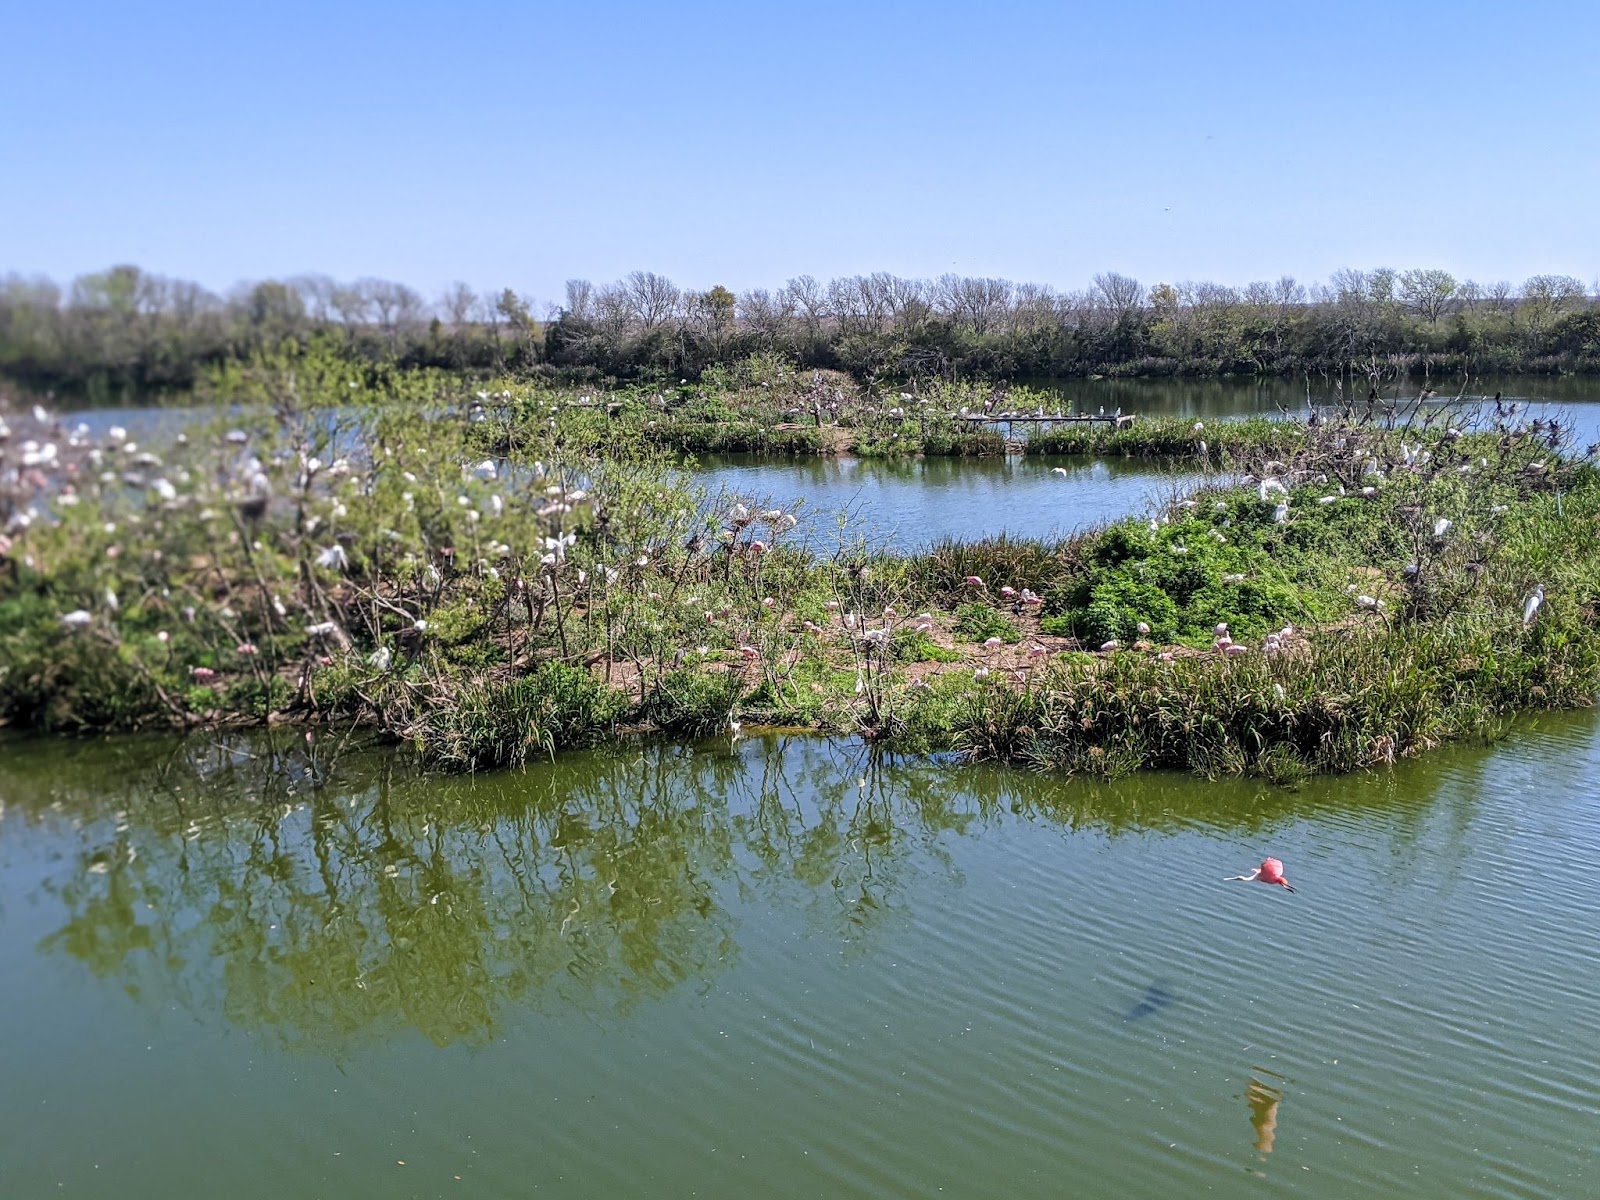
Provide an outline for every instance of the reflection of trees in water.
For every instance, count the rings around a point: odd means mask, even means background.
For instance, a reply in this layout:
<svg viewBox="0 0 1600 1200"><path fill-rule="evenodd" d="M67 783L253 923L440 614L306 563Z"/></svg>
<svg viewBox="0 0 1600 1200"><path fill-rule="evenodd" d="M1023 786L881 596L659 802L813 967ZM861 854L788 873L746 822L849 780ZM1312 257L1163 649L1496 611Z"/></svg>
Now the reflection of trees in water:
<svg viewBox="0 0 1600 1200"><path fill-rule="evenodd" d="M485 1040L508 1001L617 1012L686 983L704 983L737 960L736 923L726 906L734 899L803 900L812 925L824 934L858 938L892 907L904 871L944 863L932 842L973 808L951 781L885 775L865 749L802 739L742 742L739 755L660 744L604 756L575 756L516 775L446 780L417 778L392 755L349 756L325 787L316 748L297 743L188 743L160 761L99 760L7 787L21 808L73 842L69 865L48 884L70 915L43 948L70 954L133 993L174 990L199 1012L221 1008L232 1021L329 1050L360 1034L412 1027L438 1043Z"/></svg>
<svg viewBox="0 0 1600 1200"><path fill-rule="evenodd" d="M884 925L905 919L908 886L922 872L956 875L947 837L1001 817L1111 833L1182 828L1202 821L1258 830L1332 803L1376 813L1404 839L1423 818L1414 801L1392 809L1393 789L1291 793L1170 776L1146 776L1107 785L891 756L854 742L774 737L700 749L663 743L568 757L514 774L448 779L415 776L393 752L349 750L296 737L179 742L128 740L96 745L66 759L44 746L8 753L4 789L12 814L72 843L68 858L48 883L69 917L45 942L137 995L153 991L311 1047L334 1049L359 1035L413 1028L438 1043L487 1040L508 1003L618 1013L683 985L705 986L740 953L731 905L757 903L795 912L811 931L859 952Z"/></svg>

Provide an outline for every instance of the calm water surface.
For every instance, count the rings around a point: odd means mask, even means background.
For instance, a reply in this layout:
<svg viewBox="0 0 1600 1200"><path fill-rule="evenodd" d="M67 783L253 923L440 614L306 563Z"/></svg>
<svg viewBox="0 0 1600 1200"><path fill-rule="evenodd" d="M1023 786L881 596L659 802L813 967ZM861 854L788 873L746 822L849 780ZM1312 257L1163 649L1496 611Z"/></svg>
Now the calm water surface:
<svg viewBox="0 0 1600 1200"><path fill-rule="evenodd" d="M705 481L713 495L724 490L750 500L797 510L805 521L797 536L821 550L837 543L837 516L848 511L857 529L879 543L910 550L944 537L973 538L1004 532L1027 537L1051 537L1147 510L1151 502L1193 485L1198 476L1129 460L943 459L904 461L803 458L782 461L731 455L705 458ZM1056 384L1064 410L1097 410L1216 419L1304 410L1306 393L1303 380L1073 380ZM1474 380L1472 396L1502 394L1527 405L1526 414L1571 421L1579 446L1600 440L1600 378L1506 377ZM68 415L98 431L119 423L135 438L159 441L193 418L194 409L132 407L88 409ZM1335 397L1318 379L1311 396L1320 405ZM1453 400L1460 383L1436 379L1441 396ZM1029 432L1024 423L1012 429L1021 438ZM1415 399L1416 384L1400 394Z"/></svg>
<svg viewBox="0 0 1600 1200"><path fill-rule="evenodd" d="M764 507L768 503L797 512L805 521L800 535L819 549L838 543L840 515L847 517L850 534L865 533L872 541L910 550L944 537L977 538L1003 532L1024 537L1052 537L1140 512L1195 486L1202 476L1133 461L1033 457L897 460L811 457L775 460L741 454L702 458L702 481L711 493L725 492Z"/></svg>
<svg viewBox="0 0 1600 1200"><path fill-rule="evenodd" d="M1587 715L1548 721L1498 748L1449 751L1386 774L1313 782L1297 793L1160 775L1109 785L880 757L853 743L775 738L573 756L520 773L447 781L417 779L386 752L331 758L301 741L0 742L0 1131L0 1194L7 1197L928 1196L1592 1197L1600 1194L1600 886L1600 723ZM1299 894L1222 881L1268 852L1284 858Z"/></svg>
<svg viewBox="0 0 1600 1200"><path fill-rule="evenodd" d="M1043 386L1057 392L1073 411L1094 412L1103 407L1108 414L1120 407L1125 413L1214 419L1248 415L1275 415L1285 408L1294 413L1304 413L1308 399L1306 382L1303 378L1239 379L1198 380L1078 380L1047 382ZM1600 378L1585 376L1483 376L1472 379L1461 398L1463 403L1486 399L1500 392L1504 399L1528 404L1533 417L1566 412L1590 440L1600 435ZM1463 389L1460 379L1436 376L1431 383L1437 394L1432 403L1454 402ZM1391 382L1380 389L1384 398L1414 401L1424 385L1418 378L1396 386ZM1309 398L1316 405L1336 404L1342 399L1329 382L1313 376ZM1361 385L1357 408L1364 408L1366 385Z"/></svg>

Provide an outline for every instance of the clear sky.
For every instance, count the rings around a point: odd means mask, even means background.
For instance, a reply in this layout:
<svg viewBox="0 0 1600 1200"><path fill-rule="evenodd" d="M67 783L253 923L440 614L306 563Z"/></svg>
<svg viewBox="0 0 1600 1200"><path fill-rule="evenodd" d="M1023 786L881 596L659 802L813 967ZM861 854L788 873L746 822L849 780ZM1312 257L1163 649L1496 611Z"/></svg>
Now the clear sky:
<svg viewBox="0 0 1600 1200"><path fill-rule="evenodd" d="M651 268L688 287L777 285L794 275L982 273L1076 288L1107 268L1145 280L1323 278L1339 266L1440 266L1484 281L1554 271L1594 280L1600 262L1600 2L1564 2L1211 2L763 3L510 3L94 3L17 1L0 10L0 269L64 277L126 261L224 289L240 279L305 272L402 279L431 297L453 279L555 301L566 277L610 278Z"/></svg>

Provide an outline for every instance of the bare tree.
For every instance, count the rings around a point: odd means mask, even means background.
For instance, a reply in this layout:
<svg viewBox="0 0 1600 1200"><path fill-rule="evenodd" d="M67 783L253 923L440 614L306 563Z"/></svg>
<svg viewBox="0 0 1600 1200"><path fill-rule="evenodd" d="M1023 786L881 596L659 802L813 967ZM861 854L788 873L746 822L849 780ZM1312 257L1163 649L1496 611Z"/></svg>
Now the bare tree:
<svg viewBox="0 0 1600 1200"><path fill-rule="evenodd" d="M825 291L814 277L806 274L787 280L781 294L788 305L797 316L807 337L814 341L820 337L828 315L828 305Z"/></svg>
<svg viewBox="0 0 1600 1200"><path fill-rule="evenodd" d="M453 330L458 331L464 330L471 322L472 316L478 305L478 298L473 288L464 282L458 281L445 290L439 301L439 309Z"/></svg>
<svg viewBox="0 0 1600 1200"><path fill-rule="evenodd" d="M201 316L218 312L222 308L220 298L196 283L181 280L173 282L169 290L169 311L180 326L187 327L196 322Z"/></svg>
<svg viewBox="0 0 1600 1200"><path fill-rule="evenodd" d="M1586 297L1586 291L1581 281L1574 277L1565 275L1539 275L1530 278L1524 283L1516 310L1517 319L1536 337L1568 311L1581 305Z"/></svg>
<svg viewBox="0 0 1600 1200"><path fill-rule="evenodd" d="M564 311L576 318L588 320L593 314L595 291L593 284L587 279L570 279L565 282L565 298Z"/></svg>
<svg viewBox="0 0 1600 1200"><path fill-rule="evenodd" d="M624 284L604 285L595 291L593 305L594 319L600 331L613 346L620 345L636 319L632 299Z"/></svg>
<svg viewBox="0 0 1600 1200"><path fill-rule="evenodd" d="M310 318L319 324L326 324L333 318L333 297L338 285L330 278L324 275L310 274L295 277L288 281L301 297L305 309Z"/></svg>
<svg viewBox="0 0 1600 1200"><path fill-rule="evenodd" d="M794 316L792 305L788 302L784 293L774 294L764 289L752 289L739 296L736 312L737 319L748 332L769 346L776 343L789 332Z"/></svg>
<svg viewBox="0 0 1600 1200"><path fill-rule="evenodd" d="M1586 290L1581 280L1569 275L1546 275L1533 276L1525 282L1521 290L1521 298L1524 303L1532 303L1545 305L1558 312L1574 307L1585 299Z"/></svg>
<svg viewBox="0 0 1600 1200"><path fill-rule="evenodd" d="M923 327L933 312L927 284L921 280L907 279L885 274L883 278L884 293L894 324L908 333L914 333Z"/></svg>
<svg viewBox="0 0 1600 1200"><path fill-rule="evenodd" d="M391 335L415 325L426 310L420 295L406 285L385 280L368 278L360 281L359 285L367 296L381 328Z"/></svg>
<svg viewBox="0 0 1600 1200"><path fill-rule="evenodd" d="M633 315L645 331L649 331L666 322L676 314L680 301L680 290L668 279L653 272L634 271L624 280L622 286L631 306Z"/></svg>
<svg viewBox="0 0 1600 1200"><path fill-rule="evenodd" d="M947 273L934 282L935 301L939 308L959 323L965 324L978 334L988 333L999 324L1008 312L1011 302L1013 285L1007 280L989 278L967 277Z"/></svg>
<svg viewBox="0 0 1600 1200"><path fill-rule="evenodd" d="M370 319L373 309L372 301L363 282L335 286L329 297L330 306L344 325L351 327L365 325Z"/></svg>
<svg viewBox="0 0 1600 1200"><path fill-rule="evenodd" d="M1274 297L1281 310L1287 311L1304 306L1307 301L1306 289L1291 276L1281 276L1273 285Z"/></svg>
<svg viewBox="0 0 1600 1200"><path fill-rule="evenodd" d="M1056 327L1059 322L1056 293L1049 285L1029 283L1016 284L1013 294L1010 315L1010 327L1013 331L1024 334L1038 333Z"/></svg>
<svg viewBox="0 0 1600 1200"><path fill-rule="evenodd" d="M1145 293L1143 287L1136 279L1114 272L1107 272L1094 276L1093 286L1100 304L1116 319L1120 319L1142 308Z"/></svg>
<svg viewBox="0 0 1600 1200"><path fill-rule="evenodd" d="M893 277L880 273L869 276L855 276L832 281L825 290L827 306L841 333L881 333L888 327L893 315Z"/></svg>

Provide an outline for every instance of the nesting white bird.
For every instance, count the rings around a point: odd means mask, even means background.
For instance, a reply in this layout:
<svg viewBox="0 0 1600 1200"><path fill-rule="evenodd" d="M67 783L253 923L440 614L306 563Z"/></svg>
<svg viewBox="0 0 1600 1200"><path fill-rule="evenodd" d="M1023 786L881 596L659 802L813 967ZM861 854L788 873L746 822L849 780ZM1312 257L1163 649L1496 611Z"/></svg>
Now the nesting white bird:
<svg viewBox="0 0 1600 1200"><path fill-rule="evenodd" d="M1538 584L1524 602L1522 617L1524 625L1528 625L1532 623L1544 601L1545 594L1542 584Z"/></svg>

